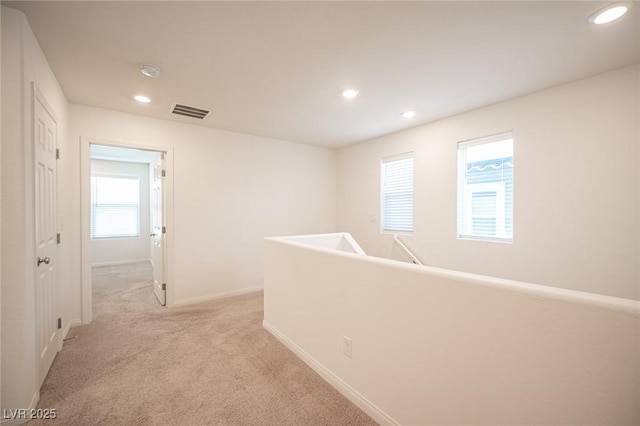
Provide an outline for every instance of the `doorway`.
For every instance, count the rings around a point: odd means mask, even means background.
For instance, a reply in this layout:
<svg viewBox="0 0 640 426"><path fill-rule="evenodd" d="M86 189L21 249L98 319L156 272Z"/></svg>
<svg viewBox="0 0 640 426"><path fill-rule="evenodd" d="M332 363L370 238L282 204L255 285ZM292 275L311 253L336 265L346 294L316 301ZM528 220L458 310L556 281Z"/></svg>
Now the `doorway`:
<svg viewBox="0 0 640 426"><path fill-rule="evenodd" d="M164 306L172 299L166 295L170 287L168 254L168 221L172 216L171 212L172 186L169 180L171 164L171 150L159 148L82 139L82 204L83 212L82 239L83 243L82 258L82 323L89 323L93 320L94 287L92 273L95 267L99 274L105 271L126 271L132 268L140 271L151 268L149 280L154 284L148 288L158 304Z"/></svg>

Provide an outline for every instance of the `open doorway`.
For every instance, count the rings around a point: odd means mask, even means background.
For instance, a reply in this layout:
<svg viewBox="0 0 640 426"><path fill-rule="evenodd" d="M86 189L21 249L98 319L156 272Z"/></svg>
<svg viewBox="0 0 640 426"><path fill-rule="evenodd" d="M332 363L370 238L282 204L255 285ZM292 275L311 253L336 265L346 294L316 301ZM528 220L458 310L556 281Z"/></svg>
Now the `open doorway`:
<svg viewBox="0 0 640 426"><path fill-rule="evenodd" d="M118 300L141 300L158 305L166 305L167 276L166 211L167 201L165 180L167 175L165 164L167 151L89 141L84 141L82 161L83 249L83 323L91 322L94 314L94 304L98 311L111 309L108 304Z"/></svg>
<svg viewBox="0 0 640 426"><path fill-rule="evenodd" d="M91 273L93 312L94 319L103 319L116 312L125 311L136 305L155 302L151 296L153 285L154 267L151 263L151 247L150 243L151 227L151 168L158 153L154 152L92 144L90 148L91 154ZM163 296L160 304L164 304Z"/></svg>

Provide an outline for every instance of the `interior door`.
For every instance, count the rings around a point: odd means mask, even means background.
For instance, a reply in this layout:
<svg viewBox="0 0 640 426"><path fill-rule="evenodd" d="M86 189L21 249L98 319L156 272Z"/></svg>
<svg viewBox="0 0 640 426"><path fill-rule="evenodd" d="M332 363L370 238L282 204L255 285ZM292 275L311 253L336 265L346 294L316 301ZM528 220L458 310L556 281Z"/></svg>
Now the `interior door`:
<svg viewBox="0 0 640 426"><path fill-rule="evenodd" d="M164 153L157 153L157 157L153 164L153 176L151 200L151 232L150 237L152 238L151 257L153 266L154 284L154 293L162 306L166 305L165 257L165 247L166 229L164 223L164 187L162 181L164 177Z"/></svg>
<svg viewBox="0 0 640 426"><path fill-rule="evenodd" d="M36 257L35 261L36 273L36 286L35 290L36 304L36 343L38 352L39 376L41 386L59 349L60 324L58 318L58 303L57 272L58 258L56 226L56 168L57 124L41 96L37 93L34 97L34 147L35 169L35 217Z"/></svg>

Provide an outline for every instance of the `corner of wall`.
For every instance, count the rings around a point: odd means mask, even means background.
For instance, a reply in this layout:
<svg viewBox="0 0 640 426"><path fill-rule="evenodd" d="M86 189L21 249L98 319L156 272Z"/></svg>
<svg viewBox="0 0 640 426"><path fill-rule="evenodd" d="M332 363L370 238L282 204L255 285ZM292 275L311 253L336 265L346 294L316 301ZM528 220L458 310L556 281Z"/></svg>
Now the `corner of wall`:
<svg viewBox="0 0 640 426"><path fill-rule="evenodd" d="M2 409L23 408L31 403L33 393L37 390L35 375L35 338L33 332L33 298L28 297L31 293L27 268L28 244L26 244L26 177L27 173L24 146L27 139L26 127L28 107L26 99L29 88L26 84L24 59L25 55L24 28L26 21L23 14L15 10L3 6L1 15L2 61L2 112L2 244L3 248L2 277L2 342L13 341L12 345L2 344ZM5 106L12 105L12 109Z"/></svg>

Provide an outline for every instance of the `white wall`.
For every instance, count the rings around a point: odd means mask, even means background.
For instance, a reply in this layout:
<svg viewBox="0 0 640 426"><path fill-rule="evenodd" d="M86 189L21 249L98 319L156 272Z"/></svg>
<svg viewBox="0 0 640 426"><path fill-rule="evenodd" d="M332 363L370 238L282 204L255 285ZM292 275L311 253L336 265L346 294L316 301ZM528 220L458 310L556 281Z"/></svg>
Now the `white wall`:
<svg viewBox="0 0 640 426"><path fill-rule="evenodd" d="M175 190L173 228L168 231L173 239L173 255L169 260L174 273L171 304L188 303L222 295L262 288L262 239L267 236L336 231L336 151L282 141L119 113L107 110L68 104L23 14L3 6L2 15L2 207L2 382L1 409L27 408L34 405L39 397L36 374L34 292L33 201L33 164L31 142L31 81L35 82L59 118L57 143L62 155L58 163L58 229L63 239L58 251L63 328L79 323L81 318L81 253L89 248L81 245L80 162L81 138L173 149L173 176L169 176Z"/></svg>
<svg viewBox="0 0 640 426"><path fill-rule="evenodd" d="M264 326L331 383L381 424L430 425L610 425L628 426L640 424L640 343L638 339L639 305L634 301L543 286L482 277L316 247L282 239L265 241L265 309ZM351 338L351 358L343 354L343 335Z"/></svg>
<svg viewBox="0 0 640 426"><path fill-rule="evenodd" d="M149 164L91 159L91 174L131 176L137 176L140 184L140 237L92 239L91 244L91 263L95 266L150 260L150 188L149 183L150 177Z"/></svg>
<svg viewBox="0 0 640 426"><path fill-rule="evenodd" d="M267 236L331 232L335 230L336 152L332 150L197 126L154 119L102 109L70 104L70 136L76 148L72 156L76 160L70 167L72 176L68 183L76 204L80 205L79 140L83 138L105 142L127 142L150 147L173 147L173 176L166 177L173 180L174 202L173 228L169 227L168 234L173 240L173 283L168 283L168 296L173 292L173 304L188 303L220 295L262 288L262 239ZM78 208L70 222L80 224L80 212ZM79 245L79 225L73 228ZM75 310L80 316L80 301L78 297Z"/></svg>
<svg viewBox="0 0 640 426"><path fill-rule="evenodd" d="M52 72L23 14L2 6L1 20L2 62L2 221L2 268L1 272L2 310L2 358L1 409L28 408L37 402L39 396L36 372L35 335L35 301L34 262L35 258L33 189L32 108L32 81L36 84L58 117L58 146L63 153L67 152L67 101ZM73 282L74 274L69 266L70 246L65 238L65 214L71 206L66 203L67 189L64 185L58 185L58 229L62 234L62 243L58 248L59 282L64 284ZM63 157L58 163L58 182L65 182L65 169L68 159ZM70 315L63 305L62 316L64 325L69 325ZM60 299L62 304L69 295L68 289L63 284Z"/></svg>
<svg viewBox="0 0 640 426"><path fill-rule="evenodd" d="M382 157L413 151L415 158L415 177L414 235L403 237L406 243L427 265L627 298L640 298L639 243L640 198L639 137L640 74L638 65L557 87L341 149L338 153L338 231L350 231L368 254L384 257L395 256L391 236L380 234L378 222L370 219L379 216L379 164ZM458 240L456 236L456 216L457 142L512 130L514 133L514 244Z"/></svg>

